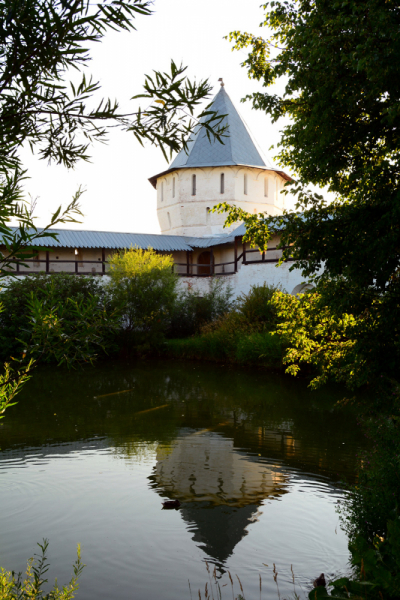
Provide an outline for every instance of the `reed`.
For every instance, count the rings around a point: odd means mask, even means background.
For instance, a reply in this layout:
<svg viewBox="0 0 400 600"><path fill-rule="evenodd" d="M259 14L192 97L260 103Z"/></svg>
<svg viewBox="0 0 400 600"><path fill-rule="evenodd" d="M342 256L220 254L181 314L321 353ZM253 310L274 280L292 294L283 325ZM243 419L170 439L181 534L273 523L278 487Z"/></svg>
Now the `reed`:
<svg viewBox="0 0 400 600"><path fill-rule="evenodd" d="M211 571L209 563L205 561L208 576L208 580L205 584L204 593L204 600L215 600L215 595L217 600L222 600L222 588L227 587L228 583L221 585L218 579L216 567ZM239 576L235 575L239 586L239 590L235 591L234 580L230 571L227 571L231 588L232 600L246 600L244 591L244 587ZM296 590L296 579L293 568L291 564L291 576L293 587L293 596L285 596L285 600L300 600L300 597ZM280 600L281 596L278 580L278 571L274 562L273 567L272 576L277 588L277 598ZM263 598L263 583L261 574L259 572L259 594L260 600ZM203 600L200 588L198 591L199 600ZM264 600L272 600L271 596L267 596ZM190 596L192 600L190 581L189 583ZM308 594L311 595L315 591L313 590Z"/></svg>

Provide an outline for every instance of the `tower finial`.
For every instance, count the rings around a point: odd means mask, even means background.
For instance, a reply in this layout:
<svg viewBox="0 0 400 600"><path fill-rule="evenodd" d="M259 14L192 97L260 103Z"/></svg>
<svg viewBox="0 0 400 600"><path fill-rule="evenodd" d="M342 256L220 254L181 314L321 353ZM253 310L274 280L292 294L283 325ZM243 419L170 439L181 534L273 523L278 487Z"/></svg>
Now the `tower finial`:
<svg viewBox="0 0 400 600"><path fill-rule="evenodd" d="M221 87L223 87L225 85L223 81L223 78L222 77L217 80L220 82Z"/></svg>

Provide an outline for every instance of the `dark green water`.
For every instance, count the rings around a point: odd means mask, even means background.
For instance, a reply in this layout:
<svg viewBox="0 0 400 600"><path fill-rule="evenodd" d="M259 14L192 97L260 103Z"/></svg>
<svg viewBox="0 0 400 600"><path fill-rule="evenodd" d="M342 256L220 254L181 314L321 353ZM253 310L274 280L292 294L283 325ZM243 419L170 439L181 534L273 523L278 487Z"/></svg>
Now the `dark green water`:
<svg viewBox="0 0 400 600"><path fill-rule="evenodd" d="M222 586L229 581L227 571L239 575L248 600L259 596L259 573L262 577L264 599L278 597L271 569L276 564L281 597L294 596L291 565L296 577L296 592L304 596L318 574L337 575L348 571L347 539L340 527L336 509L343 496L341 480L353 482L357 466L357 454L364 445L353 411L334 409L334 403L344 395L336 388L311 393L303 382L261 371L187 362L149 361L132 363L107 362L85 371L68 372L50 368L37 370L19 398L19 405L8 410L0 428L0 448L1 524L0 565L8 569L23 570L27 558L35 552L35 543L49 537L50 580L57 576L61 584L69 578L77 542L81 542L85 568L78 597L83 600L102 599L190 600L188 579L194 595L207 582L206 560L215 568ZM160 503L167 499L180 499L180 510L164 511ZM223 588L223 598L232 597L229 586Z"/></svg>

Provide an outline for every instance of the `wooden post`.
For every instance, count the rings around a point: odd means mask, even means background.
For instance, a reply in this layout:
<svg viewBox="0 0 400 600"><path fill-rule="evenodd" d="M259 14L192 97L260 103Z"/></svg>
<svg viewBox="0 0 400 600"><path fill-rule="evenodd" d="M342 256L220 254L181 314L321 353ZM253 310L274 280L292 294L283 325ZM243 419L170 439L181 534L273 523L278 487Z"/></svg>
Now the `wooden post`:
<svg viewBox="0 0 400 600"><path fill-rule="evenodd" d="M246 264L246 245L243 241L242 243L243 251L243 264Z"/></svg>
<svg viewBox="0 0 400 600"><path fill-rule="evenodd" d="M46 251L46 273L49 273L50 270L49 265L50 260L49 259L49 251Z"/></svg>
<svg viewBox="0 0 400 600"><path fill-rule="evenodd" d="M263 251L262 256L262 261L265 261L265 251Z"/></svg>
<svg viewBox="0 0 400 600"><path fill-rule="evenodd" d="M234 244L234 271L236 274L238 270L237 261L237 237L235 237Z"/></svg>
<svg viewBox="0 0 400 600"><path fill-rule="evenodd" d="M189 250L186 251L187 267L187 274L189 277L190 273L190 261Z"/></svg>
<svg viewBox="0 0 400 600"><path fill-rule="evenodd" d="M104 275L106 271L105 256L105 250L103 247L102 252L102 274Z"/></svg>
<svg viewBox="0 0 400 600"><path fill-rule="evenodd" d="M210 253L210 274L213 275L214 275L214 258L213 249L211 246Z"/></svg>
<svg viewBox="0 0 400 600"><path fill-rule="evenodd" d="M78 274L78 263L77 256L79 255L75 255L75 273Z"/></svg>

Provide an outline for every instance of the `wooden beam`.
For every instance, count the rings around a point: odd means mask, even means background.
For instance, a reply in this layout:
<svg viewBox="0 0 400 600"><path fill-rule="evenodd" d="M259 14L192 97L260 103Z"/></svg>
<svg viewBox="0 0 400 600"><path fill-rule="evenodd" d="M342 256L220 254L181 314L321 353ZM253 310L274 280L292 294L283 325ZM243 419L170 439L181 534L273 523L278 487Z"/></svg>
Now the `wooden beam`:
<svg viewBox="0 0 400 600"><path fill-rule="evenodd" d="M245 242L242 241L243 255L243 264L246 264L246 246Z"/></svg>
<svg viewBox="0 0 400 600"><path fill-rule="evenodd" d="M237 259L237 237L235 237L234 242L234 271L236 274L238 270Z"/></svg>
<svg viewBox="0 0 400 600"><path fill-rule="evenodd" d="M104 275L106 271L106 267L105 260L106 260L105 255L105 250L103 247L102 252L102 272Z"/></svg>

